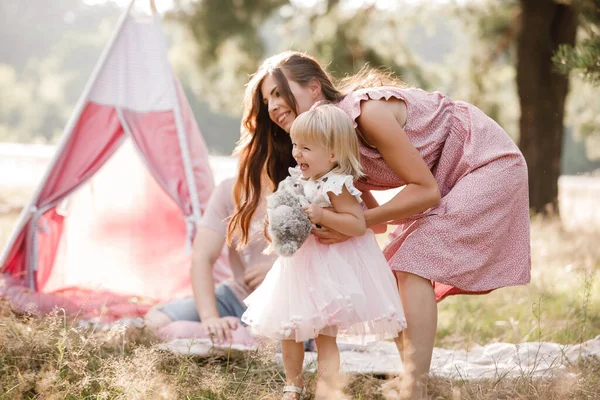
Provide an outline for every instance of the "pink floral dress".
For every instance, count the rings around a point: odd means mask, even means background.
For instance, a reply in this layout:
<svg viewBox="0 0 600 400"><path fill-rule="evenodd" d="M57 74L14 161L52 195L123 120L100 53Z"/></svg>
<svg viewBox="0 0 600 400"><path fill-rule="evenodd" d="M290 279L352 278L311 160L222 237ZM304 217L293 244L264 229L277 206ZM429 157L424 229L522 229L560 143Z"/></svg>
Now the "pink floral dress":
<svg viewBox="0 0 600 400"><path fill-rule="evenodd" d="M438 301L449 295L463 293L486 293L499 287L527 284L530 280L530 238L527 165L524 158L516 145L498 124L473 105L459 101L454 101L440 93L431 93L418 89L403 89L392 87L378 87L358 90L347 95L338 105L356 122L361 112L360 103L370 99L376 100L401 99L407 106L407 119L404 131L430 168L439 186L442 198L440 205L415 216L392 222L398 225L384 253L392 270L409 272L433 281ZM401 187L405 184L391 169L376 149L361 142L360 149L361 161L367 176L356 184L360 190L384 190Z"/></svg>

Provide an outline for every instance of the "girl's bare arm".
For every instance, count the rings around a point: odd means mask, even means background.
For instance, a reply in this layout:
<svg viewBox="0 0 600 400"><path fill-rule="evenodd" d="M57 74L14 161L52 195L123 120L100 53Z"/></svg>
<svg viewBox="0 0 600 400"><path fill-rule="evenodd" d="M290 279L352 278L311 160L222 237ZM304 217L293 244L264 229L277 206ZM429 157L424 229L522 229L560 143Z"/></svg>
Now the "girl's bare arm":
<svg viewBox="0 0 600 400"><path fill-rule="evenodd" d="M322 216L318 224L337 231L349 236L362 236L366 231L366 225L363 210L355 198L348 191L344 186L342 192L339 196L328 193L334 211L322 208Z"/></svg>

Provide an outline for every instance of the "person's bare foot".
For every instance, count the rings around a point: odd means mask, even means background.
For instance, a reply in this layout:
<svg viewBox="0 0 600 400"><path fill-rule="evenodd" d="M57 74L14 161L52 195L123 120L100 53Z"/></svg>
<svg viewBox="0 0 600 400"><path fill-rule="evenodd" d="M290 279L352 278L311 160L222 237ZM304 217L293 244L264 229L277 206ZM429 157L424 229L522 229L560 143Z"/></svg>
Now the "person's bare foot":
<svg viewBox="0 0 600 400"><path fill-rule="evenodd" d="M381 385L381 391L383 395L386 400L396 400L400 399L402 377L395 377Z"/></svg>
<svg viewBox="0 0 600 400"><path fill-rule="evenodd" d="M411 382L404 382L402 375L388 381L381 386L381 392L386 400L395 400L426 399L427 397L426 391L424 386L419 384L417 385L411 385Z"/></svg>
<svg viewBox="0 0 600 400"><path fill-rule="evenodd" d="M341 374L337 378L331 379L319 379L316 386L315 395L315 400L328 400L332 399L341 400L347 400L348 398L344 392L344 380Z"/></svg>

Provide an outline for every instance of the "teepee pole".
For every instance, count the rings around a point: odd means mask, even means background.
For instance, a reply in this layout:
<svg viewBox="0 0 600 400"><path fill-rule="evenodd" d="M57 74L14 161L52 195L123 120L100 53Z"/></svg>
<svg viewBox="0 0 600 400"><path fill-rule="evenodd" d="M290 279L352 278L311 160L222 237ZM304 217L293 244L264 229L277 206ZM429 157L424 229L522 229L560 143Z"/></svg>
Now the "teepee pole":
<svg viewBox="0 0 600 400"><path fill-rule="evenodd" d="M8 254L14 245L18 236L36 210L36 204L43 189L50 175L68 142L79 119L90 94L92 88L120 32L135 1L131 0L130 4L122 14L116 28L104 49L79 99L71 116L66 125L52 160L47 168L45 173L29 203L21 212L17 225L10 237L0 257L0 267L3 271ZM25 269L33 268L37 268L37 266L29 266ZM28 251L38 251L38 249L31 249Z"/></svg>
<svg viewBox="0 0 600 400"><path fill-rule="evenodd" d="M201 212L198 190L195 179L187 137L184 125L183 118L179 101L179 97L176 85L175 74L171 65L168 64L171 75L170 86L173 99L173 108L177 134L181 152L185 176L188 187L192 209L192 219L195 224L200 220ZM153 16L158 14L154 0L149 0ZM192 238L187 238L191 240Z"/></svg>
<svg viewBox="0 0 600 400"><path fill-rule="evenodd" d="M201 215L200 205L198 191L194 174L187 137L184 126L183 119L179 102L179 98L176 91L174 74L172 80L173 90L175 95L174 112L175 119L184 169L189 191L192 208L193 219L195 223L199 222Z"/></svg>

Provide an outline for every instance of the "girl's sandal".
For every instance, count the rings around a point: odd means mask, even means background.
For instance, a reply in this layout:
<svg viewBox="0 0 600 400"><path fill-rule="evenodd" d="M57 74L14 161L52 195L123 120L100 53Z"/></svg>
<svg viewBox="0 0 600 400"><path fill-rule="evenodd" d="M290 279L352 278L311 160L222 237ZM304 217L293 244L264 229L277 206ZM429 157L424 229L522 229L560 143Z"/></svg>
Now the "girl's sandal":
<svg viewBox="0 0 600 400"><path fill-rule="evenodd" d="M303 388L302 387L294 386L284 386L283 391L285 397L285 393L289 393L291 392L297 394L297 396L293 396L295 400L300 400L303 392ZM289 397L288 395L286 398Z"/></svg>

